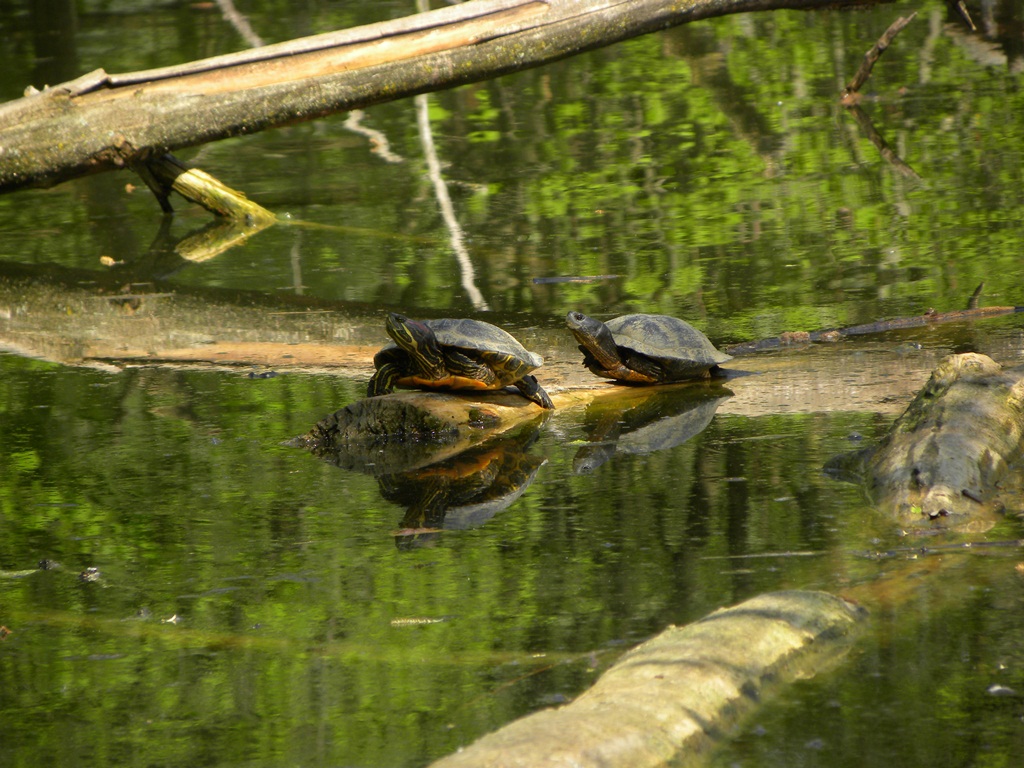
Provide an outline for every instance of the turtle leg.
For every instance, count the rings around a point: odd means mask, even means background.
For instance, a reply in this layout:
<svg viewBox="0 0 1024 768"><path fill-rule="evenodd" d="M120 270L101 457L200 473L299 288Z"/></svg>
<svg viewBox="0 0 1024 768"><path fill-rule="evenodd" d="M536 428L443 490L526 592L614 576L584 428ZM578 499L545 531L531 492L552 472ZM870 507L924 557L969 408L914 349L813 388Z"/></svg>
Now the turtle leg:
<svg viewBox="0 0 1024 768"><path fill-rule="evenodd" d="M445 366L448 373L478 381L486 386L480 388L493 388L498 379L493 369L459 352L451 350L445 350Z"/></svg>
<svg viewBox="0 0 1024 768"><path fill-rule="evenodd" d="M663 366L646 356L637 354L633 354L626 357L623 361L623 366L634 374L627 379L636 383L649 383L653 384L665 382L670 380L668 373Z"/></svg>
<svg viewBox="0 0 1024 768"><path fill-rule="evenodd" d="M384 363L378 367L376 371L369 381L367 391L367 397L373 397L388 394L392 392L394 388L394 382L401 374L399 367L392 363Z"/></svg>
<svg viewBox="0 0 1024 768"><path fill-rule="evenodd" d="M623 365L613 374L618 381L630 384L637 384L650 385L664 383L664 379L656 377L645 371L639 371L627 366Z"/></svg>
<svg viewBox="0 0 1024 768"><path fill-rule="evenodd" d="M554 409L555 407L547 393L539 384L535 376L531 375L527 375L512 384L525 396L545 409Z"/></svg>
<svg viewBox="0 0 1024 768"><path fill-rule="evenodd" d="M585 346L581 345L577 348L583 353L584 357L583 365L589 369L593 373L598 376L607 377L610 375L601 366L600 364Z"/></svg>

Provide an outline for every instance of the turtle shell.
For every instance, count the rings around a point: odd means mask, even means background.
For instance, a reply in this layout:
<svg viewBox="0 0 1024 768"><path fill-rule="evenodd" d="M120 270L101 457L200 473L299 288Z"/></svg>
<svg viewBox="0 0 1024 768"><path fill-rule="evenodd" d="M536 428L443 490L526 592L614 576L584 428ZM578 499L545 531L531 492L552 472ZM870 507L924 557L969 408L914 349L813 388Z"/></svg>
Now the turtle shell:
<svg viewBox="0 0 1024 768"><path fill-rule="evenodd" d="M462 318L445 318L421 321L433 331L440 347L459 350L491 367L504 385L513 383L543 364L543 357L527 350L509 333L498 327L486 322ZM397 346L393 343L384 348L389 349Z"/></svg>
<svg viewBox="0 0 1024 768"><path fill-rule="evenodd" d="M653 359L663 365L671 373L670 379L698 376L712 368L731 359L730 355L720 352L703 333L684 321L670 316L646 314L629 314L607 321L606 326L611 331L618 346Z"/></svg>

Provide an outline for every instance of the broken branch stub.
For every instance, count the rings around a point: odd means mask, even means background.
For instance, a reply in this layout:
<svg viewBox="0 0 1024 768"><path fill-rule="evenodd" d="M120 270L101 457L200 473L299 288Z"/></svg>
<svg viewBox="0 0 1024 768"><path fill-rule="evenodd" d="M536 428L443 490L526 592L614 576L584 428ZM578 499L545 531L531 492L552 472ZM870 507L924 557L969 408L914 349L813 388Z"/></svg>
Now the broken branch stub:
<svg viewBox="0 0 1024 768"><path fill-rule="evenodd" d="M199 205L217 216L243 221L253 227L262 228L276 221L276 215L247 198L244 194L229 187L211 175L197 168L190 168L170 154L146 162L136 169L153 191L164 208L168 191L173 190L188 200Z"/></svg>

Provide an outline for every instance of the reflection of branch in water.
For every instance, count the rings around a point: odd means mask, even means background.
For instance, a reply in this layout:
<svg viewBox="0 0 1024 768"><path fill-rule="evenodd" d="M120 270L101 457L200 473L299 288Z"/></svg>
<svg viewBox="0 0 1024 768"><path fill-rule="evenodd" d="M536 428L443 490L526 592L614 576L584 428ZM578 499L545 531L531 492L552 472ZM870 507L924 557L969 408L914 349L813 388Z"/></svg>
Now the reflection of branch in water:
<svg viewBox="0 0 1024 768"><path fill-rule="evenodd" d="M388 139L382 132L363 125L361 121L365 114L363 110L355 109L349 113L343 125L348 130L368 138L370 145L370 151L390 163L404 163L404 158L391 151Z"/></svg>
<svg viewBox="0 0 1024 768"><path fill-rule="evenodd" d="M301 255L300 245L301 235L301 229L297 234L290 252L290 257L292 269L292 275L293 287L296 295L300 296L304 295L304 286L302 282Z"/></svg>
<svg viewBox="0 0 1024 768"><path fill-rule="evenodd" d="M185 260L195 263L209 260L232 248L245 243L253 235L271 225L274 221L261 221L251 225L237 221L221 219L208 225L196 233L190 235L179 241L174 248L176 254Z"/></svg>
<svg viewBox="0 0 1024 768"><path fill-rule="evenodd" d="M948 4L957 11L964 20L972 32L976 32L977 28L965 4L964 0L947 0Z"/></svg>
<svg viewBox="0 0 1024 768"><path fill-rule="evenodd" d="M917 179L921 178L887 143L874 127L869 117L858 106L860 99L859 90L870 76L874 65L896 37L916 16L916 11L907 17L901 17L891 24L879 39L865 55L860 67L846 87L841 98L841 103L852 115L871 142L877 147L882 157L905 177Z"/></svg>
<svg viewBox="0 0 1024 768"><path fill-rule="evenodd" d="M909 178L920 179L920 175L901 158L887 143L874 127L870 118L857 104L847 106L847 111L852 115L868 138L878 149L882 157L904 176Z"/></svg>
<svg viewBox="0 0 1024 768"><path fill-rule="evenodd" d="M259 36L252 28L247 19L244 15L238 12L231 0L215 0L221 11L223 17L251 47L260 47L264 45L264 41Z"/></svg>
<svg viewBox="0 0 1024 768"><path fill-rule="evenodd" d="M418 128L428 168L428 174L433 184L442 216L449 230L451 243L457 259L462 277L462 285L475 309L484 311L489 308L480 291L475 284L475 272L464 243L464 235L455 215L448 188L441 174L440 165L430 128L429 115L429 103L427 94L421 94L413 98L416 104Z"/></svg>

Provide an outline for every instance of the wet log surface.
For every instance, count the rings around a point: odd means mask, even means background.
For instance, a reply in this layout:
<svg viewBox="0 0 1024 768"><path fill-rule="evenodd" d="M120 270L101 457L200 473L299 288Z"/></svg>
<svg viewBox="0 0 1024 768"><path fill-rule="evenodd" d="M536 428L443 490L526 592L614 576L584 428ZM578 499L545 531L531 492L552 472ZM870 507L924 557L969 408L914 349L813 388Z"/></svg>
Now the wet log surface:
<svg viewBox="0 0 1024 768"><path fill-rule="evenodd" d="M673 627L628 652L589 689L568 705L531 714L432 764L434 768L516 768L626 766L641 768L646 766L685 765L698 761L728 725L758 704L778 684L811 676L842 658L865 611L844 600L825 593L796 591L764 594L684 627Z"/></svg>
<svg viewBox="0 0 1024 768"><path fill-rule="evenodd" d="M357 381L362 389L373 372L372 357L388 340L383 330L384 309L284 295L271 297L235 291L199 290L170 292L115 267L106 274L90 270L47 270L8 264L0 268L0 346L24 355L74 365L104 368L113 372L131 366L214 367L246 374L255 367L289 373L337 375ZM935 351L901 347L899 335L885 341L793 346L731 360L723 383L733 393L718 412L748 416L861 410L896 416L914 395L940 358ZM587 406L597 397L626 401L647 397L642 388L626 387L595 378L582 364L582 356L559 316L543 326L515 327L489 315L480 317L504 326L546 361L535 373L559 410ZM971 327L965 324L929 327L926 336L935 344L951 346L970 342ZM519 394L494 393L483 399L517 405L525 401ZM663 391L701 388L700 382L659 387ZM1016 354L1008 345L1005 356Z"/></svg>
<svg viewBox="0 0 1024 768"><path fill-rule="evenodd" d="M926 525L975 530L991 526L1005 505L1000 496L1011 469L1021 458L1024 433L1024 368L1004 369L987 356L971 353L950 356L940 363L928 381L878 446L837 457L830 462L829 469L863 480L876 507L906 526Z"/></svg>
<svg viewBox="0 0 1024 768"><path fill-rule="evenodd" d="M512 392L480 394L468 399L459 395L440 392L399 392L392 395L361 399L323 418L307 433L290 441L294 446L303 448L341 467L381 475L427 466L458 455L517 426L527 427L531 421L538 425L548 418L549 411Z"/></svg>

